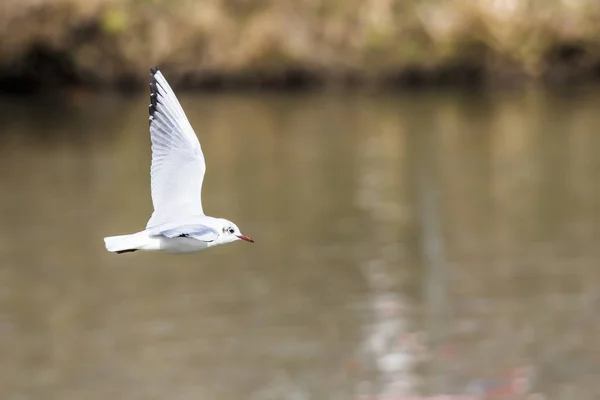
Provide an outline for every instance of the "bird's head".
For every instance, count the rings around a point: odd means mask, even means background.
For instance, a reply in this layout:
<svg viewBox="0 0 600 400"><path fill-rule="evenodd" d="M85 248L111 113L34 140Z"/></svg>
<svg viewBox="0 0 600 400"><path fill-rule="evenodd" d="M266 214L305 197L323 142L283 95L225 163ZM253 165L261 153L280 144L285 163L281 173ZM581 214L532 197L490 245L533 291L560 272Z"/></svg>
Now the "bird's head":
<svg viewBox="0 0 600 400"><path fill-rule="evenodd" d="M222 243L228 243L233 242L239 240L243 240L251 243L255 243L251 238L242 234L237 226L232 222L228 220L224 219L220 219L221 225L221 230L219 233L219 238Z"/></svg>

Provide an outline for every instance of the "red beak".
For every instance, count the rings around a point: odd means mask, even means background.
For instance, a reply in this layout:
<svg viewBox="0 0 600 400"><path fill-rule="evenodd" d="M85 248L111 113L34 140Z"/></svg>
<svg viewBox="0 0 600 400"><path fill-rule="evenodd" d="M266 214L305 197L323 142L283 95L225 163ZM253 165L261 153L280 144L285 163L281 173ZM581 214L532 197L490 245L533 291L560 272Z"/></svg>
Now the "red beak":
<svg viewBox="0 0 600 400"><path fill-rule="evenodd" d="M243 235L238 235L237 237L242 240L252 243L254 243L254 239L253 241L250 237Z"/></svg>

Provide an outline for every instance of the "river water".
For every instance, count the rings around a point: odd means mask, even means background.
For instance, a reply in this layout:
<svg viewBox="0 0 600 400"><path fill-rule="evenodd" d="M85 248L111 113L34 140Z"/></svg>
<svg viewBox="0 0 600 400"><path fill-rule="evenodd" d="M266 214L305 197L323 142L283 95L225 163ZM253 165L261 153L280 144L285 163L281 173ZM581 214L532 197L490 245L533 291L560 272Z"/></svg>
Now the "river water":
<svg viewBox="0 0 600 400"><path fill-rule="evenodd" d="M201 141L208 162L203 194L205 212L233 220L256 244L240 242L201 253L178 256L140 252L117 255L105 252L102 237L142 230L152 210L149 189L149 145L146 96L125 97L77 92L52 96L0 99L0 399L16 399L249 399L402 399L411 396L490 394L503 398L594 399L600 397L600 133L600 93L597 89L550 91L532 88L501 93L451 91L395 94L181 94L180 99Z"/></svg>

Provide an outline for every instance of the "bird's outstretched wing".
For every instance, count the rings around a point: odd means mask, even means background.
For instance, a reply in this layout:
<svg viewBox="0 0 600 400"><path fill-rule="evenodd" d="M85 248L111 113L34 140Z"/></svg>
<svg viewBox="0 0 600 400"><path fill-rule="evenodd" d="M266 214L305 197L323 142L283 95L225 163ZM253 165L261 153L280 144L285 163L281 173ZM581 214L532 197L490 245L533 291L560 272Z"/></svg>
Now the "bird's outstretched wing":
<svg viewBox="0 0 600 400"><path fill-rule="evenodd" d="M155 67L150 70L150 95L149 118L152 149L151 180L151 194L154 207L154 211L146 227L150 228L171 221L184 219L190 215L202 215L203 211L201 199L201 190L206 168L204 156L198 139L173 91L160 71Z"/></svg>

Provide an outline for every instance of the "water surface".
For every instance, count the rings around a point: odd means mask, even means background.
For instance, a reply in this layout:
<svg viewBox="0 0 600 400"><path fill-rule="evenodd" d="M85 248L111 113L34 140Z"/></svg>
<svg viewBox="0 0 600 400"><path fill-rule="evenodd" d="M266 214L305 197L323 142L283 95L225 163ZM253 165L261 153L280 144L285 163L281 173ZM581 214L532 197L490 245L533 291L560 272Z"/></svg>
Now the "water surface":
<svg viewBox="0 0 600 400"><path fill-rule="evenodd" d="M118 256L104 251L102 237L142 229L151 213L146 97L128 98L74 94L57 98L0 99L0 394L2 399L332 399L384 398L388 395L493 392L507 399L515 391L538 393L553 399L592 399L600 396L599 308L600 304L600 134L600 92L594 90L553 93L535 90L497 94L447 92L394 95L185 95L180 98L201 141L208 165L203 194L205 212L235 221L257 244L236 243L199 254L177 256L137 252Z"/></svg>

